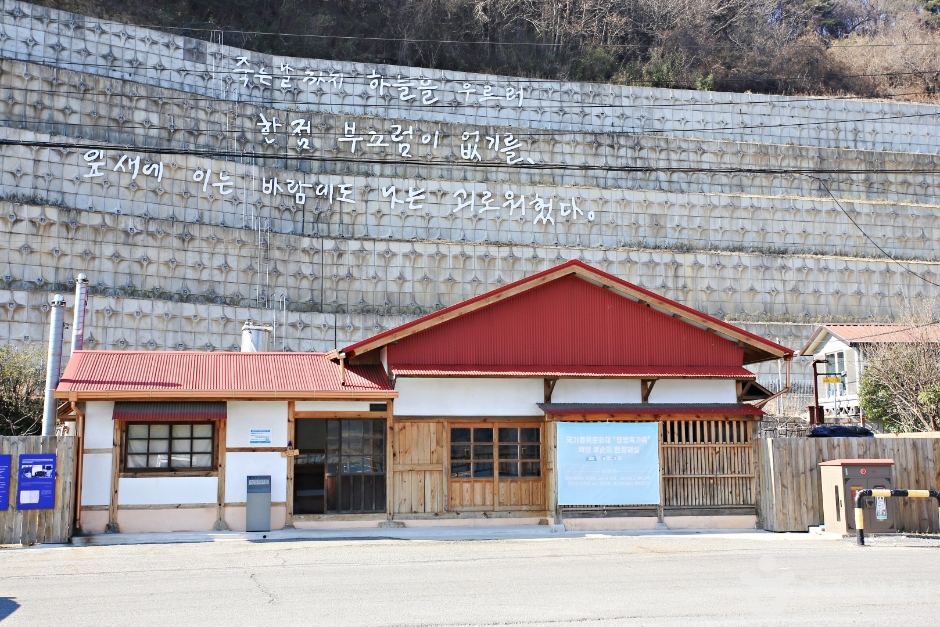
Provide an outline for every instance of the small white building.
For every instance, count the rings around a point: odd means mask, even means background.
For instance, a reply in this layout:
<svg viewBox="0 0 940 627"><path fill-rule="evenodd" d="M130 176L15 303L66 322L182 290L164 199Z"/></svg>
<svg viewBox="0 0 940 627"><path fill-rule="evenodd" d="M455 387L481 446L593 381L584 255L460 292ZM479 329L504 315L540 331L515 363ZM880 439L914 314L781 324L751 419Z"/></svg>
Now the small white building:
<svg viewBox="0 0 940 627"><path fill-rule="evenodd" d="M834 419L840 418L849 420L860 418L859 395L859 383L865 366L866 348L876 344L916 342L911 325L903 324L830 324L819 326L798 354L802 356L811 357L815 361L824 361L825 365L817 365L819 402L827 417ZM930 325L936 328L940 334L940 325Z"/></svg>

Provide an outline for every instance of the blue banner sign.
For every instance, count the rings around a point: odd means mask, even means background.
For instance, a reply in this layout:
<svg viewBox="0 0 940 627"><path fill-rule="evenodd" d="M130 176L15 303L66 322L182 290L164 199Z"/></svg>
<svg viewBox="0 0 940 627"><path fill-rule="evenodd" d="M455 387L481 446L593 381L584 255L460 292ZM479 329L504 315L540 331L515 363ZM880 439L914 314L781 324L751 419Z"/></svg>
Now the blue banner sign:
<svg viewBox="0 0 940 627"><path fill-rule="evenodd" d="M660 503L659 423L582 423L560 422L557 428L558 505L635 505Z"/></svg>
<svg viewBox="0 0 940 627"><path fill-rule="evenodd" d="M8 510L9 502L10 479L12 460L12 456L8 454L6 455L0 455L0 510Z"/></svg>
<svg viewBox="0 0 940 627"><path fill-rule="evenodd" d="M56 455L19 455L19 470L17 478L17 509L23 510L32 509L53 509L55 501L56 465Z"/></svg>

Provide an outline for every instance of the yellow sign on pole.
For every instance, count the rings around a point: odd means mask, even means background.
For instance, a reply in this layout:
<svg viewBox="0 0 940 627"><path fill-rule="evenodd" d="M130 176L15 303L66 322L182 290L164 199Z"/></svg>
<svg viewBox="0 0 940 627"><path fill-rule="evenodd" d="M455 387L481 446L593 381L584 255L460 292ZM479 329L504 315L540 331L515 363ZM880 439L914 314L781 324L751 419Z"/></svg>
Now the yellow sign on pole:
<svg viewBox="0 0 940 627"><path fill-rule="evenodd" d="M842 382L841 376L835 375L829 375L823 377L822 382L825 384L838 384Z"/></svg>

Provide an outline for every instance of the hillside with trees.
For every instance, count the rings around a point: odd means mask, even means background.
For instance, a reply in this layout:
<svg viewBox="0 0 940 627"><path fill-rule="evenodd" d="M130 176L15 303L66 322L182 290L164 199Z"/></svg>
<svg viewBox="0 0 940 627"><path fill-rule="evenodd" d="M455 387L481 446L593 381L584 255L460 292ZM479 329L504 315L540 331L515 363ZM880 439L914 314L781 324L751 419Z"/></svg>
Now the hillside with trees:
<svg viewBox="0 0 940 627"><path fill-rule="evenodd" d="M935 100L940 79L940 0L276 0L38 0L39 4L89 15L128 22L268 53L317 58L395 64L468 71L649 86L760 93L826 95Z"/></svg>

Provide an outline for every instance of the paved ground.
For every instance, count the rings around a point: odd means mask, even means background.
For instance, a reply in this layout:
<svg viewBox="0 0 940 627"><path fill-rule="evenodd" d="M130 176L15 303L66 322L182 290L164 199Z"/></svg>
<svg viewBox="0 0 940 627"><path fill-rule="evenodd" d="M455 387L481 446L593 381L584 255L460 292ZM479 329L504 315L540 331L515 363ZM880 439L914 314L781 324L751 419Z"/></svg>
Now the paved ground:
<svg viewBox="0 0 940 627"><path fill-rule="evenodd" d="M251 540L237 539L191 544L0 549L0 622L4 625L132 625L202 625L430 626L445 625L684 625L934 625L940 612L940 541L915 539L871 540L868 547L808 535L756 533L689 535L544 534L537 536L453 541L412 534L409 539Z"/></svg>

